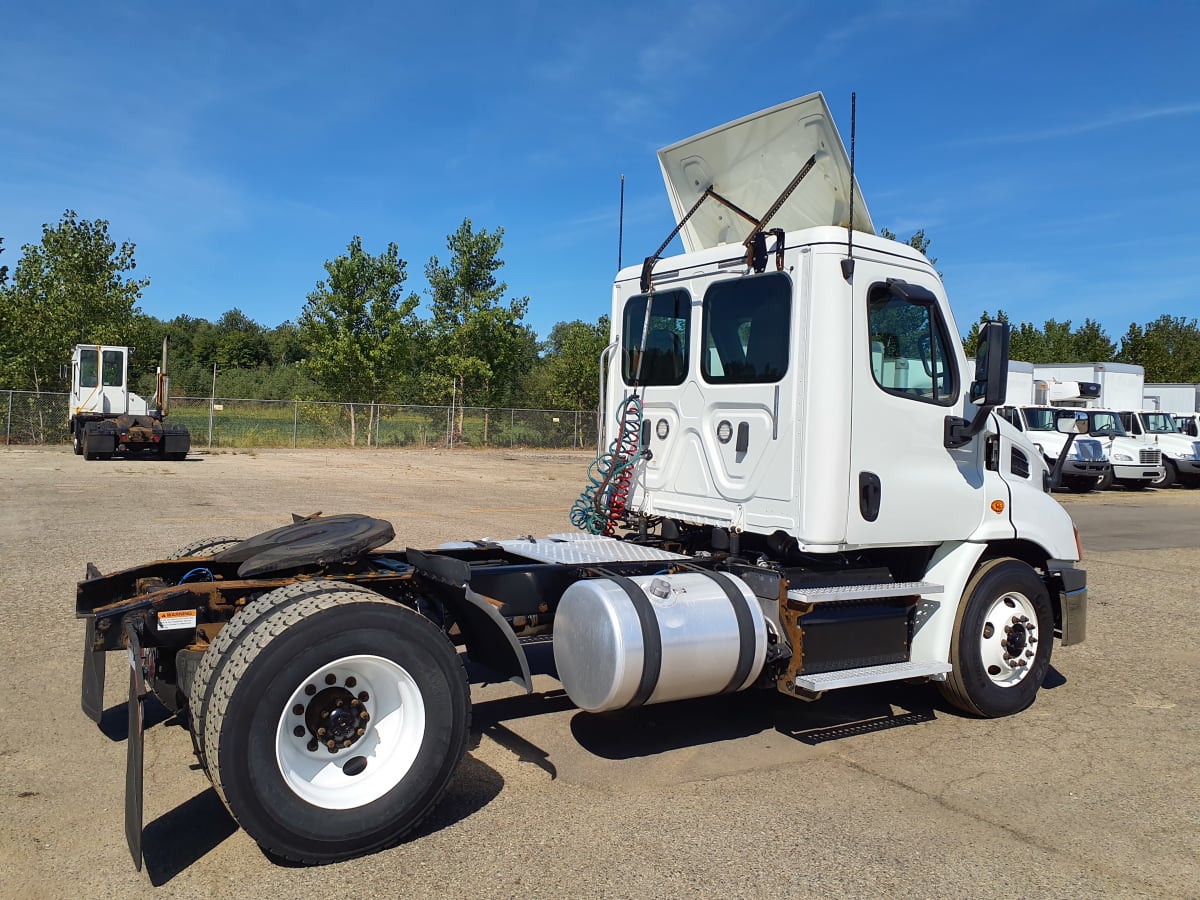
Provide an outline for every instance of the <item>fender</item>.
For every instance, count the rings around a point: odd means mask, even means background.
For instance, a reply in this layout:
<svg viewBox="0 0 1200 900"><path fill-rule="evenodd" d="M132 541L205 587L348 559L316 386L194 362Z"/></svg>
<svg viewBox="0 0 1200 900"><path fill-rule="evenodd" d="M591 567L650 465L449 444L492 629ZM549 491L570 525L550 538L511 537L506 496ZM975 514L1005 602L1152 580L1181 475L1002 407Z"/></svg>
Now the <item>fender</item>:
<svg viewBox="0 0 1200 900"><path fill-rule="evenodd" d="M533 688L528 660L514 631L490 601L470 588L470 567L466 562L454 558L427 553L409 548L405 555L407 560L435 589L438 597L450 611L461 631L470 658L532 694Z"/></svg>

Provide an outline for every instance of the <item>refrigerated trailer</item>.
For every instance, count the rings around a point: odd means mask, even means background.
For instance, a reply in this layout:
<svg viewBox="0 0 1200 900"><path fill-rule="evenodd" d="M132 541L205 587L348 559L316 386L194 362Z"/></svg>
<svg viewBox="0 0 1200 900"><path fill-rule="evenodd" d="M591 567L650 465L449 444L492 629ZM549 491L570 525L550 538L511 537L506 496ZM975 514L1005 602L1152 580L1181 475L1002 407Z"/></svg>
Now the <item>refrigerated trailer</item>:
<svg viewBox="0 0 1200 900"><path fill-rule="evenodd" d="M767 689L807 700L859 686L900 681L929 682L967 716L1015 714L1033 703L1048 670L1056 636L1065 647L1085 638L1087 590L1077 532L1051 495L1046 464L995 410L1005 399L1008 327L988 322L973 365L965 357L941 279L929 261L912 247L876 237L825 99L815 94L730 123L659 152L684 251L623 269L612 286L612 341L603 355L605 446L570 517L577 531L507 540L464 540L433 549L389 549L391 524L361 515L310 517L248 540L216 538L182 548L172 557L104 575L90 563L75 604L85 624L83 707L100 719L106 654L119 651L130 664L127 836L136 863L141 851L142 703L151 691L176 710L191 732L197 759L235 820L272 855L304 863L330 862L386 847L410 833L443 794L467 746L472 704L466 667L533 689L527 650L548 641L564 691L579 708L597 714L699 696Z"/></svg>

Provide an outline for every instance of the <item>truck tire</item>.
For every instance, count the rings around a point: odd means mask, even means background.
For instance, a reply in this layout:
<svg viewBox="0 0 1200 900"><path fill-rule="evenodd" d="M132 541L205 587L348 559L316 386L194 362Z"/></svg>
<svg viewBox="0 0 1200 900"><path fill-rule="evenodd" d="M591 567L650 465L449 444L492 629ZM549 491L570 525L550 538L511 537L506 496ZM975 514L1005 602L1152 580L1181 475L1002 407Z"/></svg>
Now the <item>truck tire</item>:
<svg viewBox="0 0 1200 900"><path fill-rule="evenodd" d="M1099 478L1096 485L1096 489L1101 491L1110 489L1115 484L1115 478L1112 469L1110 468L1103 473Z"/></svg>
<svg viewBox="0 0 1200 900"><path fill-rule="evenodd" d="M171 560L186 558L210 558L223 550L240 543L245 539L226 536L221 536L199 540L183 546L173 552L165 558Z"/></svg>
<svg viewBox="0 0 1200 900"><path fill-rule="evenodd" d="M1067 476L1063 478L1063 485L1074 493L1088 493L1097 488L1098 480L1096 477L1084 476Z"/></svg>
<svg viewBox="0 0 1200 900"><path fill-rule="evenodd" d="M81 434L79 428L73 425L72 428L72 448L75 455L83 455L83 450Z"/></svg>
<svg viewBox="0 0 1200 900"><path fill-rule="evenodd" d="M1164 457L1162 461L1164 473L1162 477L1150 481L1148 486L1160 489L1165 489L1170 487L1179 481L1179 477L1177 465L1171 460Z"/></svg>
<svg viewBox="0 0 1200 900"><path fill-rule="evenodd" d="M1044 582L1028 564L1009 557L985 561L968 582L955 622L950 651L951 672L939 687L944 697L953 705L971 714L991 718L1009 715L1023 710L1033 702L1049 668L1054 632L1054 619L1050 598Z"/></svg>
<svg viewBox="0 0 1200 900"><path fill-rule="evenodd" d="M314 864L333 862L382 849L397 842L425 818L445 791L465 751L470 721L470 689L462 662L448 638L432 623L406 606L358 591L325 591L273 610L247 629L211 686L202 736L213 785L233 817L269 854L294 862Z"/></svg>
<svg viewBox="0 0 1200 900"><path fill-rule="evenodd" d="M321 580L289 584L265 593L245 606L220 630L203 655L194 675L188 703L194 751L211 779L202 738L214 683L230 659L235 649L249 630L263 618L304 600L329 594L360 592L372 597L379 596L356 585Z"/></svg>
<svg viewBox="0 0 1200 900"><path fill-rule="evenodd" d="M1116 483L1126 490L1137 492L1143 491L1150 486L1150 481L1142 480L1116 479Z"/></svg>

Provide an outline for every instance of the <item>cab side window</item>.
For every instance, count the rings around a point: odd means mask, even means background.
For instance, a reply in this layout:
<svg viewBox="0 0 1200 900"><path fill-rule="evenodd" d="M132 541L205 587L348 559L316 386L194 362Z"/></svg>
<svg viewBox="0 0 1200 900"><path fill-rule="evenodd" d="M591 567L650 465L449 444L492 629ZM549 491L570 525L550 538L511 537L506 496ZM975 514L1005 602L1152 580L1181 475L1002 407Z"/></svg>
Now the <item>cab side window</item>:
<svg viewBox="0 0 1200 900"><path fill-rule="evenodd" d="M684 289L654 292L651 308L644 356L641 360L643 328L646 324L647 294L632 297L625 305L622 329L622 373L626 385L663 386L680 385L688 374L691 302L689 294Z"/></svg>
<svg viewBox="0 0 1200 900"><path fill-rule="evenodd" d="M868 321L872 373L877 385L890 394L945 406L953 405L958 397L958 376L945 325L935 304L911 300L897 294L886 283L873 286L868 295Z"/></svg>

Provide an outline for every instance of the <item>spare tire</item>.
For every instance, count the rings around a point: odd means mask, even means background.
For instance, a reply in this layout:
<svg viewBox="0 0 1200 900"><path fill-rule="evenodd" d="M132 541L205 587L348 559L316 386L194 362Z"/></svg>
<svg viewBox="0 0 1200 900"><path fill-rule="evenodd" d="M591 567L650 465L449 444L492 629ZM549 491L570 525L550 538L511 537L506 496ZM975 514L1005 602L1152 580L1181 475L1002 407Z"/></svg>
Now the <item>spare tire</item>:
<svg viewBox="0 0 1200 900"><path fill-rule="evenodd" d="M346 514L305 520L254 536L214 555L213 560L220 563L239 563L238 574L244 578L310 565L321 566L335 562L352 560L371 550L389 543L395 536L392 525L387 521L357 514Z"/></svg>

